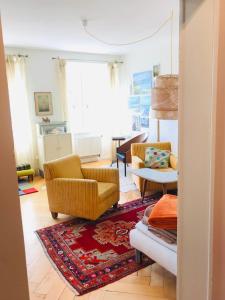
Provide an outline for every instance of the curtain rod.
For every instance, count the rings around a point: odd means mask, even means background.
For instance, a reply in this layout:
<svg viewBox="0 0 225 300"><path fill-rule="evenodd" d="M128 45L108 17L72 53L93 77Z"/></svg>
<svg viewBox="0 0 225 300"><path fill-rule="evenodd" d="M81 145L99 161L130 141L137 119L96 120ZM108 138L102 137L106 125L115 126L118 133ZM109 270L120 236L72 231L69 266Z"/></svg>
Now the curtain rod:
<svg viewBox="0 0 225 300"><path fill-rule="evenodd" d="M29 56L29 55L15 54L6 54L9 55L20 57L23 57L28 58Z"/></svg>
<svg viewBox="0 0 225 300"><path fill-rule="evenodd" d="M109 62L114 63L124 64L123 63L122 61L114 61L110 62L112 61L97 60L93 60L77 59L72 59L68 58L70 59L57 57L52 57L53 60L59 59L63 59L69 61L74 61L87 62L91 62L96 63L94 62L99 63L111 63Z"/></svg>

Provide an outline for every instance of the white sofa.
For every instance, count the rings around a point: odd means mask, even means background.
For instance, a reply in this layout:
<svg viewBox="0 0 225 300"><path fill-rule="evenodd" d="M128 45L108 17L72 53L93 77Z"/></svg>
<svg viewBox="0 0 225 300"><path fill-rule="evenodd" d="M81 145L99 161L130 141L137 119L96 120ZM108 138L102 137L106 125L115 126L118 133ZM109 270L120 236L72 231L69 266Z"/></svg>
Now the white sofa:
<svg viewBox="0 0 225 300"><path fill-rule="evenodd" d="M152 233L148 229L141 221L136 224L136 228L130 231L130 245L136 249L136 256L137 262L140 262L142 253L143 253L163 267L175 275L177 274L177 244L169 244Z"/></svg>

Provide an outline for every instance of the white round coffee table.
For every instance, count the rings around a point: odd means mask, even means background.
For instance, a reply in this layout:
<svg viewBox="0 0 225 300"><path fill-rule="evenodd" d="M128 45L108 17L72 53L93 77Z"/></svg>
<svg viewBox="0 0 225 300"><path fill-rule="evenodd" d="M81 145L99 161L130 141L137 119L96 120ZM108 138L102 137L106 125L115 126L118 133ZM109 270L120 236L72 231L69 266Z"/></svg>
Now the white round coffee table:
<svg viewBox="0 0 225 300"><path fill-rule="evenodd" d="M139 169L132 169L130 172L135 175L140 177L143 178L143 184L142 201L144 200L146 189L147 181L149 181L157 183L162 184L163 194L166 194L167 192L167 184L177 182L178 178L178 172L174 170L170 171L159 171L155 169L146 168L143 168Z"/></svg>

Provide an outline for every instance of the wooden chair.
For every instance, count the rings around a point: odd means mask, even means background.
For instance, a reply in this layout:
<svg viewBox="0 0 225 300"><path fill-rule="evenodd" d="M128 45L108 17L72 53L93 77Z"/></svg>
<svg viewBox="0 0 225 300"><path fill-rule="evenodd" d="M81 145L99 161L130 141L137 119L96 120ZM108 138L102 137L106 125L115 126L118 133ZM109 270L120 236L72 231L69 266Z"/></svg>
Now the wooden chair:
<svg viewBox="0 0 225 300"><path fill-rule="evenodd" d="M126 177L126 167L128 163L131 163L131 145L134 143L144 143L146 142L148 138L148 134L146 133L142 133L128 140L116 149L117 165L117 169L119 166L119 160L123 162L124 164L124 171Z"/></svg>

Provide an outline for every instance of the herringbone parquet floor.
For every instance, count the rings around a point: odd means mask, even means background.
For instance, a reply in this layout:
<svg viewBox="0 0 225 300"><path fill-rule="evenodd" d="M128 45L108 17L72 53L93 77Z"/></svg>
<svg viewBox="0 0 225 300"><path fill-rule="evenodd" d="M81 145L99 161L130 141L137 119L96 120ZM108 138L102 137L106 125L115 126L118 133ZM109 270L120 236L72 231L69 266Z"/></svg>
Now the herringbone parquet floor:
<svg viewBox="0 0 225 300"><path fill-rule="evenodd" d="M40 192L20 197L24 232L26 252L27 266L30 295L30 300L74 300L79 298L81 300L145 300L172 300L176 299L176 278L171 274L157 264L155 264L130 275L112 284L106 286L98 290L82 296L75 296L73 292L58 275L45 255L43 250L34 232L37 229L56 223L51 217L48 209L47 198L44 179L36 177L34 183ZM126 193L121 193L120 204L140 196L138 192L133 191ZM67 216L59 215L57 222L65 221L70 218Z"/></svg>

